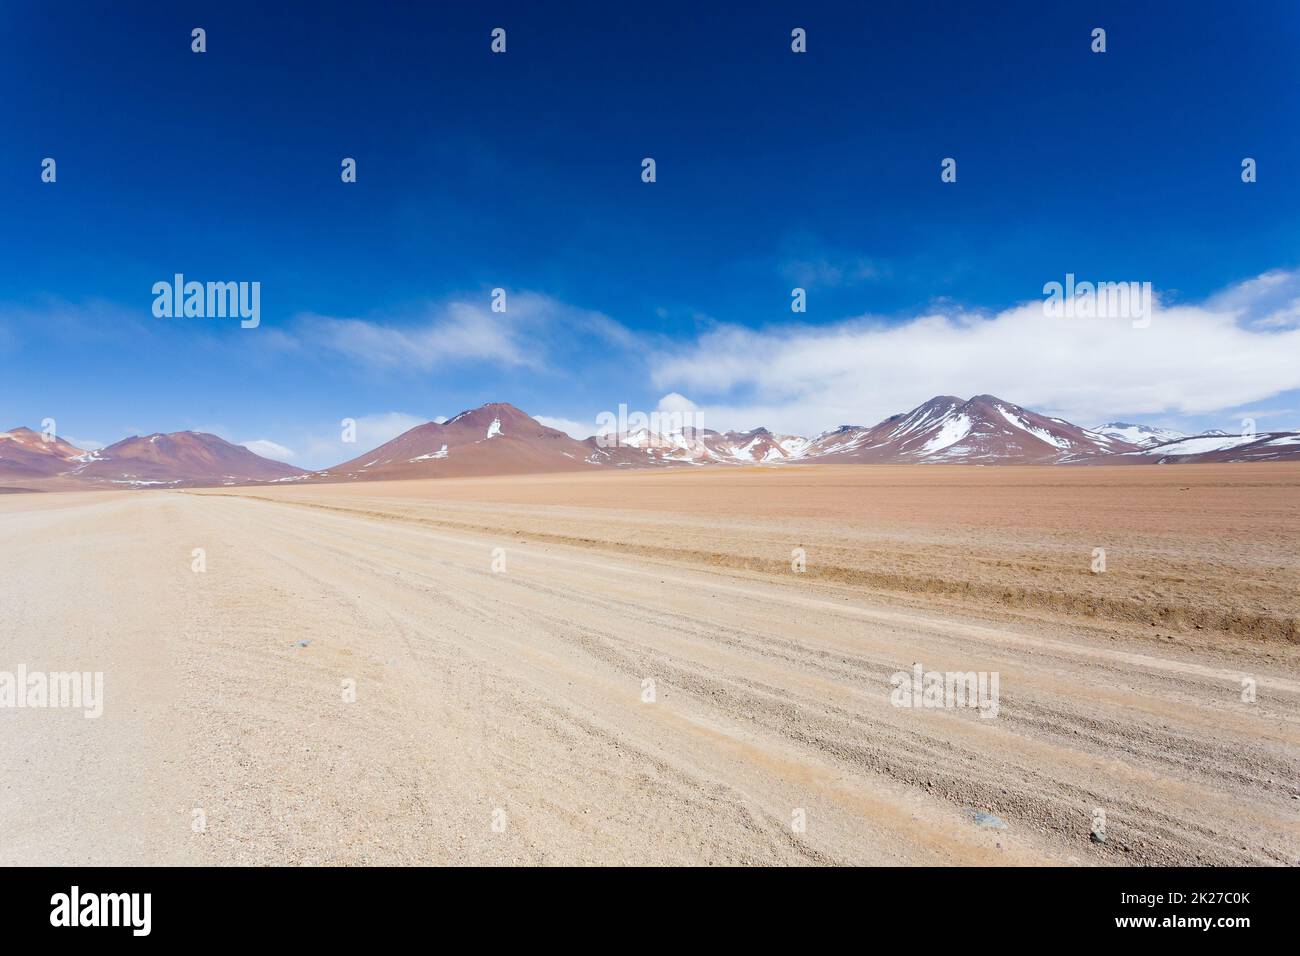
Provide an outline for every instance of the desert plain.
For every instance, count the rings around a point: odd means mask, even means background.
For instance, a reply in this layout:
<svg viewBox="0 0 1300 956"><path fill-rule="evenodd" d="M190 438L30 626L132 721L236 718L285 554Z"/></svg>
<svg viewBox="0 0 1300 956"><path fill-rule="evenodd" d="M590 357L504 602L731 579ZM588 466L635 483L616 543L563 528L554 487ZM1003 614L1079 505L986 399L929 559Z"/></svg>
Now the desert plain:
<svg viewBox="0 0 1300 956"><path fill-rule="evenodd" d="M102 717L65 709L0 709L0 864L556 864L1297 865L1300 843L1300 463L1139 467L811 466L677 469L606 474L0 495L0 670L89 671L105 675ZM993 718L970 708L895 707L890 677L920 664L928 670L997 673L1000 699Z"/></svg>

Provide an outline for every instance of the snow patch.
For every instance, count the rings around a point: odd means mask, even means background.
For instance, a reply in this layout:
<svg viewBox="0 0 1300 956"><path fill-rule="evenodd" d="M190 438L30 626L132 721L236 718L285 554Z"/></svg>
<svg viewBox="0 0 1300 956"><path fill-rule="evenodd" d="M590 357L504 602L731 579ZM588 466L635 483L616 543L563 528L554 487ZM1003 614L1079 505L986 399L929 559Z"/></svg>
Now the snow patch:
<svg viewBox="0 0 1300 956"><path fill-rule="evenodd" d="M1169 429L1119 422L1113 422L1096 427L1092 432L1121 440L1139 446L1148 446L1159 443L1177 440L1189 437L1185 433Z"/></svg>
<svg viewBox="0 0 1300 956"><path fill-rule="evenodd" d="M409 462L414 462L430 460L444 459L448 457L448 448L447 444L443 444L437 452L427 454L410 459Z"/></svg>
<svg viewBox="0 0 1300 956"><path fill-rule="evenodd" d="M1199 436L1162 444L1137 452L1128 454L1151 456L1161 456L1172 455L1177 456L1199 454L1230 449L1255 442L1261 436Z"/></svg>
<svg viewBox="0 0 1300 956"><path fill-rule="evenodd" d="M1035 426L1029 422L1000 405L994 406L1001 416L1010 424L1033 435L1041 440L1058 448L1067 449L1072 448L1072 443L1064 438L1054 435L1048 430Z"/></svg>
<svg viewBox="0 0 1300 956"><path fill-rule="evenodd" d="M958 414L944 422L938 434L927 442L920 450L924 454L936 452L956 443L969 435L972 425L971 419L963 413Z"/></svg>

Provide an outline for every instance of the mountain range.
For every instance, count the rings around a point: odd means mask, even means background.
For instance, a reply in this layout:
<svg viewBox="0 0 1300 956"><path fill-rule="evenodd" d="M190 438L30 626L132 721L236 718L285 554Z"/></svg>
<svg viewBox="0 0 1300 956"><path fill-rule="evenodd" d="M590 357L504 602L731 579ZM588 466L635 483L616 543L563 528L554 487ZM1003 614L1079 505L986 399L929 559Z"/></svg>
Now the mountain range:
<svg viewBox="0 0 1300 956"><path fill-rule="evenodd" d="M61 439L21 426L0 434L0 482L14 481L57 489L93 486L146 487L171 487L259 482L307 474L303 469L259 456L244 446L233 444L211 434L190 431L133 436L99 450L84 451Z"/></svg>
<svg viewBox="0 0 1300 956"><path fill-rule="evenodd" d="M942 395L872 426L843 425L811 437L773 433L766 428L724 432L686 427L659 434L643 427L620 434L579 439L544 425L509 403L491 403L463 412L448 421L424 423L371 450L330 468L312 472L267 458L211 434L189 431L131 437L91 452L23 427L0 433L0 480L30 487L158 487L453 477L721 465L779 465L805 463L940 464L1132 464L1300 460L1300 432L1278 432L1242 435L1211 432L1195 436L1139 424L1114 422L1091 429L1045 416L988 394L966 400Z"/></svg>

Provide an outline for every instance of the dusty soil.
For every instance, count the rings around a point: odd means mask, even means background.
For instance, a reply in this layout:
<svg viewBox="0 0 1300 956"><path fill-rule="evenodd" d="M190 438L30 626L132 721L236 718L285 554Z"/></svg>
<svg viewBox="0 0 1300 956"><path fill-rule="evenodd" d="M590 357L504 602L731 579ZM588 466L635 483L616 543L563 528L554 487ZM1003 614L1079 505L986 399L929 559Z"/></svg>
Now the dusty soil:
<svg viewBox="0 0 1300 956"><path fill-rule="evenodd" d="M156 492L7 495L0 499L0 669L104 671L106 704L99 720L66 710L0 709L0 863L543 863L1284 864L1300 863L1300 571L1300 466L1271 464L1106 469L824 466ZM892 707L890 675L919 662L928 670L998 673L1001 702L992 720L971 709ZM1089 838L1098 809L1105 812L1104 843ZM1094 548L1106 549L1106 573L1091 573ZM805 550L806 572L791 570L793 548ZM192 571L194 548L205 549L206 572ZM995 815L1002 828L975 823L974 811Z"/></svg>

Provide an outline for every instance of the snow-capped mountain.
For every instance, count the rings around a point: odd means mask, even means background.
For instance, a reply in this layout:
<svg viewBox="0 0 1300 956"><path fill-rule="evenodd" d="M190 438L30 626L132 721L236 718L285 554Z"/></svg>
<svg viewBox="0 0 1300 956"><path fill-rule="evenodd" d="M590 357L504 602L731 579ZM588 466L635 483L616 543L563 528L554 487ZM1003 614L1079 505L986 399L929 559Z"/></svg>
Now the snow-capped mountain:
<svg viewBox="0 0 1300 956"><path fill-rule="evenodd" d="M807 444L807 439L797 436L776 434L762 427L743 432L720 433L712 430L687 427L664 434L654 433L643 427L621 435L589 439L596 449L593 453L594 460L623 467L681 463L700 464L719 463L742 464L758 464L788 461L798 458Z"/></svg>
<svg viewBox="0 0 1300 956"><path fill-rule="evenodd" d="M61 439L51 437L48 441L43 434L26 427L18 427L0 433L0 477L30 478L60 475L68 470L77 457L86 453Z"/></svg>
<svg viewBox="0 0 1300 956"><path fill-rule="evenodd" d="M590 464L605 467L633 468L680 464L703 464L712 460L706 438L714 433L688 427L663 433L655 432L646 427L640 427L617 435L611 434L590 437L583 442L590 449L584 459Z"/></svg>
<svg viewBox="0 0 1300 956"><path fill-rule="evenodd" d="M1230 462L1300 460L1300 432L1276 432L1251 435L1227 435L1221 431L1202 435L1186 437L1157 445L1124 455L1124 459L1141 459L1162 464L1197 462Z"/></svg>
<svg viewBox="0 0 1300 956"><path fill-rule="evenodd" d="M1136 446L1145 447L1189 437L1185 432L1145 425L1120 422L1112 422L1097 427L1091 430L1100 434L1107 435Z"/></svg>
<svg viewBox="0 0 1300 956"><path fill-rule="evenodd" d="M130 437L100 450L84 451L60 439L45 440L41 434L24 427L0 433L0 478L47 479L41 487L75 487L86 484L121 487L170 487L243 483L305 474L302 469L262 457L242 446L232 444L214 435L190 431Z"/></svg>
<svg viewBox="0 0 1300 956"><path fill-rule="evenodd" d="M800 459L809 445L807 438L773 433L762 427L745 432L711 433L715 437L710 443L713 453L721 460L729 460L739 463L773 463Z"/></svg>
<svg viewBox="0 0 1300 956"><path fill-rule="evenodd" d="M966 399L941 395L872 426L843 425L809 438L772 432L765 428L724 432L686 427L664 435L642 428L617 436L593 436L582 441L542 424L511 404L492 403L462 412L449 421L424 423L380 446L332 468L312 472L265 458L208 433L188 432L135 436L89 453L60 440L48 441L27 427L0 433L0 479L22 479L20 489L83 487L170 487L313 481L341 481L603 471L657 467L863 463L982 464L1133 464L1300 460L1300 432L1277 432L1237 436L1215 431L1196 436L1116 421L1092 430L1036 413L989 394Z"/></svg>
<svg viewBox="0 0 1300 956"><path fill-rule="evenodd" d="M1043 416L990 395L980 395L967 401L951 396L938 396L905 413L893 416L874 426L844 425L811 438L774 434L765 428L724 433L686 429L669 435L655 435L644 429L618 438L617 447L598 456L601 461L625 467L679 463L776 464L795 462L907 462L1040 463L1062 462L1131 451L1138 447L1119 438Z"/></svg>
<svg viewBox="0 0 1300 956"><path fill-rule="evenodd" d="M991 395L978 395L968 400L942 395L872 426L845 425L810 438L774 433L765 428L724 432L686 427L662 434L643 426L620 435L593 436L581 441L543 425L512 405L497 402L463 412L446 423L426 423L348 462L309 476L313 479L352 480L614 470L711 465L778 465L812 463L1129 464L1146 462L1199 460L1212 447L1193 444L1152 457L1148 454L1170 446L1166 443L1149 447L1124 437L1153 436L1157 430L1117 423L1090 430L1058 418L1047 417ZM1249 460L1289 456L1293 449L1283 441L1248 452ZM1222 438L1211 454L1236 447L1237 439ZM1115 429L1142 429L1117 435Z"/></svg>
<svg viewBox="0 0 1300 956"><path fill-rule="evenodd" d="M65 476L84 481L130 487L172 487L190 485L214 485L273 480L306 474L303 469L259 456L244 446L233 444L211 434L191 430L130 437L100 450L86 453L75 459Z"/></svg>
<svg viewBox="0 0 1300 956"><path fill-rule="evenodd" d="M509 403L492 403L462 412L444 423L431 422L418 426L353 459L313 474L313 478L344 480L443 477L550 472L572 470L593 470L599 463L589 462L594 446L543 425Z"/></svg>
<svg viewBox="0 0 1300 956"><path fill-rule="evenodd" d="M1060 419L1048 418L990 395L980 395L966 401L953 396L939 396L869 428L847 425L812 438L800 456L801 460L888 463L892 462L955 463L1055 463L1133 450L1134 446L1120 439L1085 429Z"/></svg>

